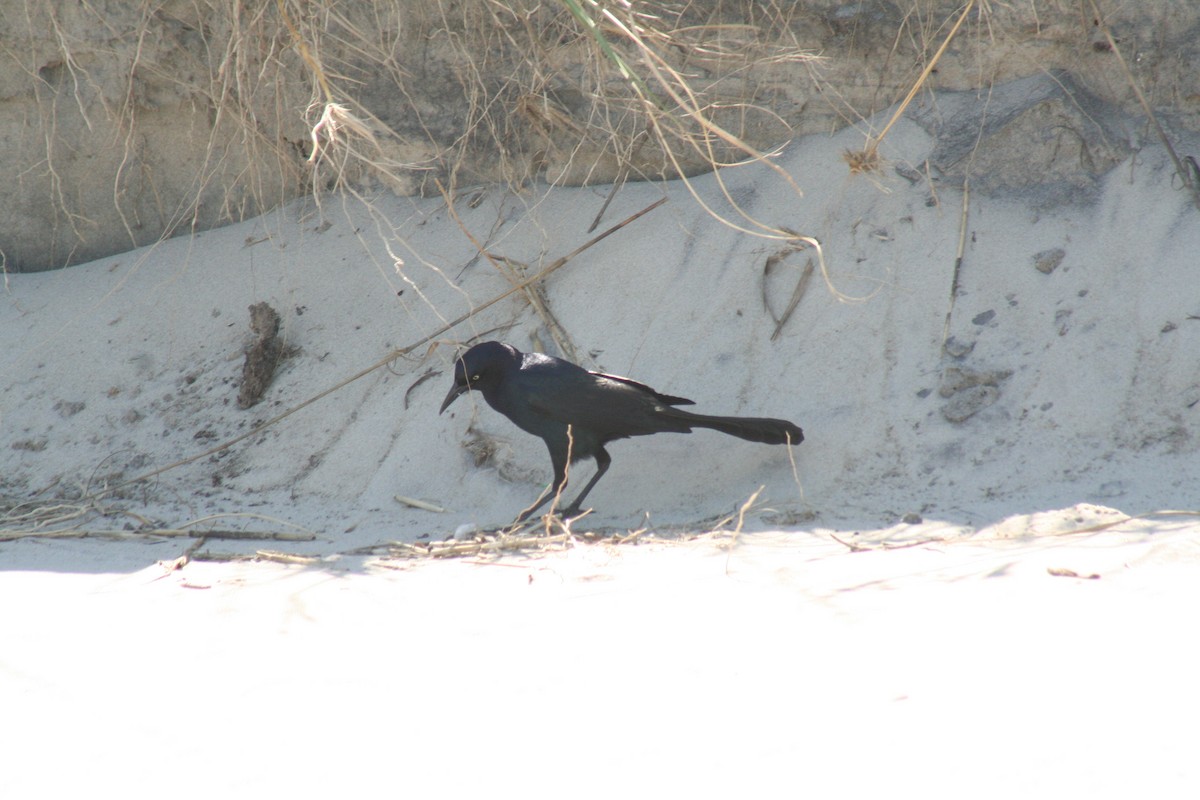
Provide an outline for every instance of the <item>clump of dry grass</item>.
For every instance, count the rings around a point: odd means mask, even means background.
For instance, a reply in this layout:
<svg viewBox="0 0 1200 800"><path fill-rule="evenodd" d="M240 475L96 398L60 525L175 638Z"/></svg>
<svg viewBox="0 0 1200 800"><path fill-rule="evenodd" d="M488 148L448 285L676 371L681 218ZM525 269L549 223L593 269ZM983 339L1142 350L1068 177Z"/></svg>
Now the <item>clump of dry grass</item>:
<svg viewBox="0 0 1200 800"><path fill-rule="evenodd" d="M777 144L789 138L788 126L768 109L737 98L736 83L753 70L812 58L788 40L787 28L775 30L759 22L728 22L726 18L749 18L751 3L722 3L705 10L659 2L601 4L587 0L562 0L558 3L509 2L437 3L422 11L375 3L376 24L371 25L333 4L304 14L287 0L276 0L295 47L314 80L311 162L327 168L330 185L354 189L353 175L370 174L392 183L425 186L433 176L452 196L463 183L500 178L516 189L539 177L551 183L622 182L628 178L685 177L749 159L771 160L745 138L745 130L775 126ZM462 123L449 140L411 87L414 80L398 47L420 39L435 53L427 69L447 66L447 82L463 100L455 111ZM386 115L372 113L370 97L378 96L381 86L412 108ZM401 151L422 148L429 158L421 164L387 159L388 148ZM782 237L775 226L742 216L754 233ZM360 91L364 65L376 72L367 91ZM799 191L790 175L777 169L778 176Z"/></svg>
<svg viewBox="0 0 1200 800"><path fill-rule="evenodd" d="M735 74L768 65L816 60L812 55L787 42L787 28L769 30L747 22L728 23L722 17L731 7L718 3L708 19L694 19L651 4L601 4L587 0L562 0L596 43L597 50L622 76L636 127L621 139L632 144L626 155L636 155L649 139L665 163L662 175L682 178L691 190L689 175L700 172L747 161L759 161L774 170L778 178L800 195L800 188L790 175L722 118L746 130L748 116L779 120L772 111L746 100L731 102L713 99L712 90ZM693 189L693 197L715 217L748 233L778 239L793 238L773 222L763 222L746 213L727 190L724 198L740 217L740 222L719 216ZM708 69L719 77L701 81L696 76ZM629 173L630 163L622 163L621 179ZM747 9L739 9L741 19L748 19Z"/></svg>
<svg viewBox="0 0 1200 800"><path fill-rule="evenodd" d="M1195 169L1195 159L1189 162L1191 169L1180 157L1129 67L1113 34L1094 0L1087 0L1094 15L1095 23L1104 37L1104 43L1115 56L1131 90L1142 108L1154 131L1175 166L1176 173L1183 187L1189 191L1195 207L1200 211L1200 170Z"/></svg>
<svg viewBox="0 0 1200 800"><path fill-rule="evenodd" d="M969 0L946 35L939 47L925 63L920 74L896 109L889 121L879 133L869 137L863 151L846 151L843 156L853 175L877 171L882 163L877 149L891 128L903 115L909 105L929 79L947 48L977 5L977 0Z"/></svg>
<svg viewBox="0 0 1200 800"><path fill-rule="evenodd" d="M795 38L795 10L782 4L729 0L700 5L651 0L640 2L493 0L417 5L397 0L372 3L284 0L250 6L239 0L196 0L190 5L148 8L113 41L134 41L126 90L97 110L85 91L91 76L73 54L70 27L49 11L81 114L89 126L111 122L121 151L112 200L131 244L144 244L150 231L144 197L135 198L131 182L149 117L143 96L151 91L189 98L212 119L207 137L186 141L196 162L189 199L157 189L161 236L251 216L307 191L318 199L335 190L369 203L368 185L379 184L405 194L443 188L452 198L463 184L501 180L517 191L536 178L552 183L612 182L614 193L625 180L690 176L745 161L762 161L799 196L797 180L773 163L772 155L791 135L789 124L761 102L754 76L817 63ZM714 217L753 235L794 243L777 219L755 219L726 191L727 212L711 208L693 192ZM139 44L161 38L165 28L176 32L185 45L170 59ZM870 170L878 164L874 150L886 129L853 162L857 169ZM78 225L83 216L58 192L64 220ZM942 44L944 49L976 2L971 0ZM938 51L911 92L910 100L938 59ZM49 147L46 162L53 176L58 153Z"/></svg>
<svg viewBox="0 0 1200 800"><path fill-rule="evenodd" d="M123 232L128 247L258 214L298 195L343 190L364 199L366 185L380 184L403 194L434 192L434 177L453 195L464 185L501 181L518 191L532 180L574 184L682 177L753 159L770 164L774 148L789 139L798 117L771 108L777 86L809 76L813 92L846 123L860 123L880 107L902 103L892 120L846 160L854 173L879 172L878 147L897 118L948 60L963 77L977 58L977 84L986 85L996 73L984 54L1023 44L1015 36L1058 47L1071 20L1092 19L1109 36L1099 5L1054 3L1025 12L1010 5L970 0L952 12L935 0L829 9L775 0L714 0L702 4L647 0L508 0L337 2L330 0L198 0L101 10L90 3L65 6L24 0L0 16L13 30L26 27L37 44L13 55L33 81L34 109L26 139L44 149L37 168L20 176L54 211L54 253L63 263L93 256L96 238ZM842 38L852 61L859 38L872 61L860 80L824 80L811 51ZM94 187L79 192L71 155L89 142L114 155L106 182L108 210L98 208ZM725 220L757 235L783 239L776 220L756 220L733 203ZM22 253L2 252L4 269L22 269ZM779 169L776 176L799 192L793 178ZM963 31L975 26L975 39L964 42ZM1104 46L1121 57L1115 39ZM84 134L66 132L75 121Z"/></svg>

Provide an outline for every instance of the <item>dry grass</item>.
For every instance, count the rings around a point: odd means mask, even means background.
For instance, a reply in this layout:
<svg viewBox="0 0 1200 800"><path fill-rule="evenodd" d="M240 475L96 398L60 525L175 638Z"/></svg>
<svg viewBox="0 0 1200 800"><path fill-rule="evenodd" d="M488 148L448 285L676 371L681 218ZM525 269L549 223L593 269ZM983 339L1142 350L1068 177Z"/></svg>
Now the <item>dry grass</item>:
<svg viewBox="0 0 1200 800"><path fill-rule="evenodd" d="M882 130L877 134L869 135L863 151L846 151L844 158L853 174L877 171L881 164L878 147L894 124L901 118L909 105L926 84L946 50L972 12L976 10L977 0L969 0L964 7L938 48L925 62L919 75Z"/></svg>
<svg viewBox="0 0 1200 800"><path fill-rule="evenodd" d="M0 498L0 542L27 539L92 538L108 540L156 540L176 538L242 540L313 541L316 535L300 526L275 517L255 513L241 512L209 515L168 527L156 524L151 520L116 503L104 503L98 494L84 491L75 496L26 500ZM243 521L268 524L271 529L258 531L216 526Z"/></svg>
<svg viewBox="0 0 1200 800"><path fill-rule="evenodd" d="M758 69L812 58L787 40L787 31L756 24L717 22L735 12L746 17L748 4L720 3L705 11L664 3L599 4L583 0L562 0L556 3L508 2L438 3L416 22L425 38L447 52L451 77L466 104L461 131L450 141L424 121L415 102L409 126L426 130L431 172L442 192L453 198L464 183L501 179L515 190L538 178L553 183L622 182L628 178L684 177L734 163L757 159L772 166L780 180L800 191L792 178L744 138L742 129L774 124L779 144L789 138L788 126L767 109L737 99L731 85ZM323 113L314 127L313 159L330 168L335 186L355 191L346 170L400 180L395 170L413 167L384 161L385 141L405 142L400 131L382 130L363 105L355 105L353 85L326 77L338 67L323 62L320 53L354 48L382 70L397 60L381 41L368 46L358 40L364 27L328 8L324 27L292 25L292 34L322 92ZM752 219L726 194L747 232L789 240L773 223ZM406 87L413 77L395 68L388 75L398 97L412 97ZM340 127L324 121L333 107L347 121ZM330 30L351 33L329 47Z"/></svg>
<svg viewBox="0 0 1200 800"><path fill-rule="evenodd" d="M936 0L864 6L839 23L838 13L782 0L711 0L705 3L500 0L350 3L302 0L204 0L142 5L120 18L88 2L69 7L26 0L5 19L42 33L45 51L15 55L33 80L44 157L26 175L42 177L60 229L81 244L107 224L101 210L82 204L65 171L76 143L62 139L70 112L88 134L117 155L109 200L130 246L258 214L309 191L320 201L334 190L367 201L367 185L432 194L437 179L453 198L463 186L500 181L518 192L532 180L569 183L612 182L616 192L626 179L684 178L735 162L760 161L776 170L775 177L799 194L797 179L775 166L770 156L791 137L795 116L785 119L771 105L780 82L803 82L847 124L859 124L879 109L900 102L893 118L846 158L852 172L869 175L882 167L877 148L906 107L931 86L953 43L960 76L965 60L978 59L977 86L987 86L995 75L986 53L1013 45L1016 36L1048 43L1079 20L1077 45L1090 35L1088 20L1093 17L1119 59L1122 54L1097 3L1051 3L1033 10L1033 28L1015 29L1016 8L990 0L970 0L952 11ZM813 30L824 25L847 43L851 58L868 55L865 94L843 78L827 79L814 53L829 37ZM751 234L791 242L776 219L755 219L727 195L730 212L709 209L716 217ZM173 175L147 155L148 142L161 142L164 125L190 129L179 138L181 163ZM102 72L124 72L124 87L114 92ZM873 51L881 35L893 38L882 59ZM872 14L895 14L873 30ZM1142 93L1126 67L1130 87Z"/></svg>
<svg viewBox="0 0 1200 800"><path fill-rule="evenodd" d="M1195 207L1200 210L1200 176L1187 166L1180 157L1167 134L1123 56L1119 45L1102 13L1094 0L1088 0L1088 4L1095 16L1096 24L1100 30L1109 49L1115 56L1130 88L1147 117L1156 135L1171 159L1182 186L1189 191Z"/></svg>

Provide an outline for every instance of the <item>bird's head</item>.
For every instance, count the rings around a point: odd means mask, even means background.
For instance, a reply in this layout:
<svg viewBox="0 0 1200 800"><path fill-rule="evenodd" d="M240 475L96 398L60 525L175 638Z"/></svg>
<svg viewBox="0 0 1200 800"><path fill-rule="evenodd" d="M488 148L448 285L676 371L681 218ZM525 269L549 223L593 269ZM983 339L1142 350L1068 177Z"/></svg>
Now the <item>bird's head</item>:
<svg viewBox="0 0 1200 800"><path fill-rule="evenodd" d="M439 410L439 414L445 411L458 396L472 390L481 390L487 395L488 391L497 387L508 369L520 363L520 352L510 346L499 342L491 341L475 345L464 353L456 362L454 368L454 381Z"/></svg>

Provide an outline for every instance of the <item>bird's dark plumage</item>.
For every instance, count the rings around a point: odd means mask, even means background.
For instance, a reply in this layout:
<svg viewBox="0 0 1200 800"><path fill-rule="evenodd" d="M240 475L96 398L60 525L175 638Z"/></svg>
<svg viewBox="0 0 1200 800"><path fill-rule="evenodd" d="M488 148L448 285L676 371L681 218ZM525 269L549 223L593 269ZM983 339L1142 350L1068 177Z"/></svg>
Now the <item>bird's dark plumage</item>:
<svg viewBox="0 0 1200 800"><path fill-rule="evenodd" d="M712 429L751 441L773 444L797 444L803 441L803 430L790 422L780 419L701 415L678 408L694 402L658 392L642 383L623 377L588 371L570 362L536 353L522 353L509 345L492 341L473 346L457 360L454 370L454 382L441 407L440 414L460 395L472 390L480 391L489 405L527 432L544 439L551 456L554 478L546 492L517 519L524 520L565 488L568 463L594 457L598 470L573 503L562 512L566 517L577 513L584 499L612 462L604 446L613 440L662 432L687 433L697 427Z"/></svg>

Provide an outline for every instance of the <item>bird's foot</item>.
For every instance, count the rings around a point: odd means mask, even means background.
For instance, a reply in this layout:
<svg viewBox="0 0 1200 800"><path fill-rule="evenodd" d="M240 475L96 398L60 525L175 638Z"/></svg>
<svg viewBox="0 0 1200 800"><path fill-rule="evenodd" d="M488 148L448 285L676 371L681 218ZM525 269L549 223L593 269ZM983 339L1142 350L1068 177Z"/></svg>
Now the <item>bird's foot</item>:
<svg viewBox="0 0 1200 800"><path fill-rule="evenodd" d="M558 513L561 518L565 520L572 520L583 516L592 512L591 508L581 510L579 506L574 504L564 509L560 510Z"/></svg>
<svg viewBox="0 0 1200 800"><path fill-rule="evenodd" d="M581 509L577 506L572 506L564 509L556 509L542 515L539 519L544 520L548 517L560 519L565 522L569 522L591 513L592 509ZM528 522L533 513L529 512L523 512L510 524L506 530L510 532L515 531Z"/></svg>

